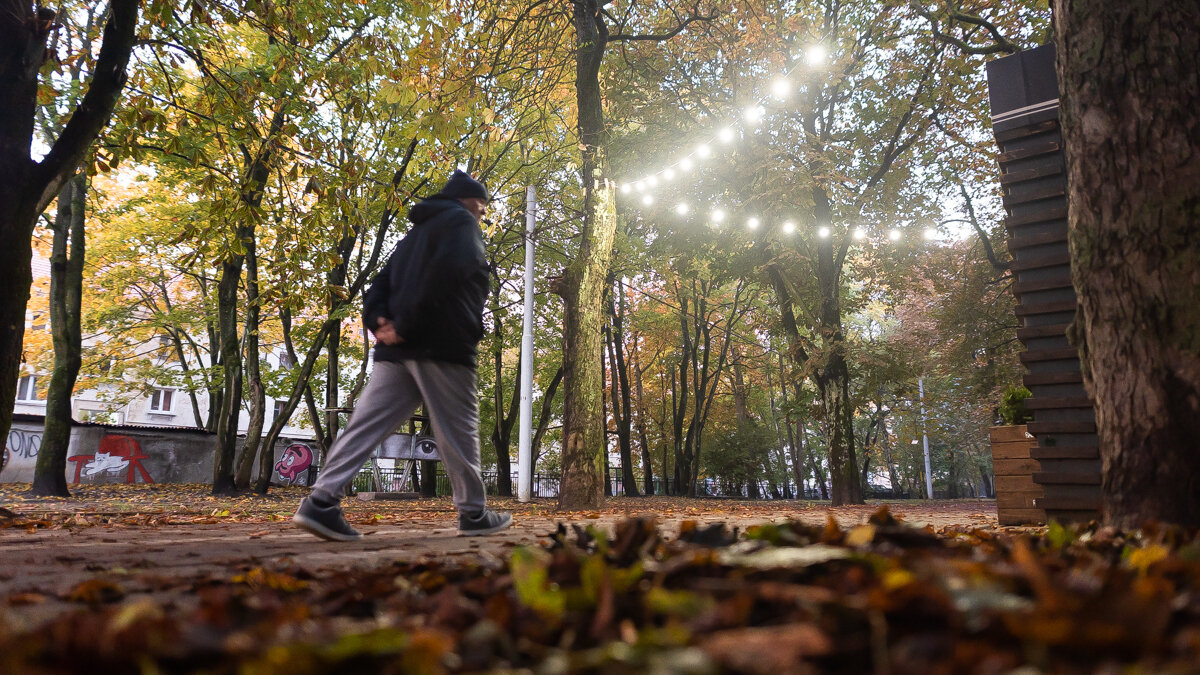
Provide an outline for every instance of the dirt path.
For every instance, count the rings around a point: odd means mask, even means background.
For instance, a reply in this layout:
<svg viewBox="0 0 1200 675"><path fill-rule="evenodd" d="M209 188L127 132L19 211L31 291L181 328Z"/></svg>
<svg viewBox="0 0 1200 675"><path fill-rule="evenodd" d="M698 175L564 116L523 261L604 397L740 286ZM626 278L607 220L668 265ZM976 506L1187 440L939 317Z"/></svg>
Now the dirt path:
<svg viewBox="0 0 1200 675"><path fill-rule="evenodd" d="M670 498L612 499L599 511L559 513L550 499L523 504L510 500L494 500L493 506L514 512L514 527L500 535L477 538L457 537L455 513L449 499L397 501L345 500L348 519L367 536L354 543L323 542L293 527L289 520L304 490L280 490L267 497L213 498L200 486L107 486L79 489L72 500L40 500L10 486L0 491L0 504L14 515L0 520L0 562L0 619L27 626L52 617L74 605L70 593L87 582L107 582L117 586L129 601L145 594L166 605L186 610L195 600L195 589L208 581L226 580L259 568L316 578L346 570L433 557L442 560L452 557L488 565L498 564L512 547L542 543L561 523L605 527L630 516L653 515L668 536L678 532L682 521L719 522L741 529L763 522L792 519L820 525L832 515L843 527L863 522L880 504L832 509L826 504L806 502L751 502ZM914 525L996 528L994 501L971 500L933 503L892 501L888 506L896 516Z"/></svg>

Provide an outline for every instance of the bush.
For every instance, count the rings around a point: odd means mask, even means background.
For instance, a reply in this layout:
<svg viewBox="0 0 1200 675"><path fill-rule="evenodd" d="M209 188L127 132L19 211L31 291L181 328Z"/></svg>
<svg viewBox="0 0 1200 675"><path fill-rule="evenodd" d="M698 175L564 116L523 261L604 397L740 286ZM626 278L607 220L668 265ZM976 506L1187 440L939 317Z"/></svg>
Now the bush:
<svg viewBox="0 0 1200 675"><path fill-rule="evenodd" d="M999 409L999 414L1004 425L1020 425L1025 424L1032 420L1032 415L1025 406L1025 399L1029 398L1032 394L1025 386L1015 385L1009 387L1004 391Z"/></svg>

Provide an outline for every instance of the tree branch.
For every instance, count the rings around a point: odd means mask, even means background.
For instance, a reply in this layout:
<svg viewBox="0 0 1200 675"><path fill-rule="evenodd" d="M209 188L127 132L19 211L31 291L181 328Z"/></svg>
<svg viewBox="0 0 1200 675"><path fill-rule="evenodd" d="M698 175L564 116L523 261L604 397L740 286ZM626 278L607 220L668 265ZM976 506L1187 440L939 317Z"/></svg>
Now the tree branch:
<svg viewBox="0 0 1200 675"><path fill-rule="evenodd" d="M134 45L140 0L111 0L111 15L105 25L103 42L86 95L75 110L60 136L44 159L37 165L33 188L41 192L37 206L39 212L45 209L58 193L67 179L71 177L92 143L109 121L127 77L126 69Z"/></svg>

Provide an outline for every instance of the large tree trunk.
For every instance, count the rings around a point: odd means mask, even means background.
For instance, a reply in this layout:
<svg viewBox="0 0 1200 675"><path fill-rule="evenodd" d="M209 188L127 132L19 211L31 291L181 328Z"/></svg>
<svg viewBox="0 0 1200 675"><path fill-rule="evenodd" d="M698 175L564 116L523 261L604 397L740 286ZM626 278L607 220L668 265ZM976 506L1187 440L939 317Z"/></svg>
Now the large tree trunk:
<svg viewBox="0 0 1200 675"><path fill-rule="evenodd" d="M6 291L0 294L0 438L7 438L11 425L22 353L25 316L31 281L31 238L37 215L46 207L78 167L89 146L109 120L126 79L125 70L134 42L138 5L137 0L112 0L102 44L87 91L57 140L40 163L31 158L39 72L45 58L47 37L54 24L55 13L47 8L13 0L3 0L0 11L0 93L0 196L0 265L9 280Z"/></svg>
<svg viewBox="0 0 1200 675"><path fill-rule="evenodd" d="M1054 0L1063 131L1069 179L1069 231L1074 278L1081 308L1071 334L1081 351L1085 383L1094 398L1103 470L1103 514L1107 523L1134 528L1148 519L1200 526L1200 465L1196 451L1200 430L1200 226L1200 90L1195 74L1200 71L1200 5L1190 2L1115 3L1098 0Z"/></svg>
<svg viewBox="0 0 1200 675"><path fill-rule="evenodd" d="M579 140L582 145L581 178L584 189L583 220L579 250L558 287L564 301L564 418L559 509L595 508L603 501L603 466L605 454L604 413L601 398L603 388L602 349L603 300L616 226L614 188L606 176L605 133L599 75L607 41L608 31L596 0L574 1L574 26L576 30L576 82Z"/></svg>
<svg viewBox="0 0 1200 675"><path fill-rule="evenodd" d="M51 267L50 312L54 351L54 366L48 392L42 441L36 464L32 489L35 495L67 497L69 493L65 478L66 464L73 423L71 400L81 361L81 335L80 320L83 268L85 256L85 216L87 185L86 172L80 171L65 185L59 195L54 231Z"/></svg>
<svg viewBox="0 0 1200 675"><path fill-rule="evenodd" d="M842 326L841 293L841 265L836 261L833 236L818 240L818 281L820 293L820 320L819 331L822 343L822 359L815 378L826 423L832 487L832 505L863 504L863 497L858 475L854 441L853 418L853 405L849 397L849 371L846 361L846 348ZM827 195L822 187L817 186L813 188L814 212L818 222L830 223L832 214Z"/></svg>

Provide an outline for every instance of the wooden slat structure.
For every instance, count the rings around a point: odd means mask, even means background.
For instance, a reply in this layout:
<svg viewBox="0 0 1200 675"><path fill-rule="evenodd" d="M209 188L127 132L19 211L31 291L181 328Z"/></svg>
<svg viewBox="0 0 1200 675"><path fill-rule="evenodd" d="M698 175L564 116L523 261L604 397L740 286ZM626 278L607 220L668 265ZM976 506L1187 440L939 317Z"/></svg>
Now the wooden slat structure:
<svg viewBox="0 0 1200 675"><path fill-rule="evenodd" d="M1045 493L1036 498L1046 517L1062 521L1083 521L1098 518L1100 506L1100 464L1093 406L1083 386L1077 349L1070 344L1066 334L1077 308L1067 243L1066 174L1059 117L1054 46L1048 45L989 62L987 69L994 134L1000 150L999 159L1009 250L1013 257L1014 293L1017 297L1018 337L1026 348L1020 357L1028 372L1023 381L1034 395L1026 402L1034 417L1027 430L1037 438L1030 456L1038 465L1031 478ZM1003 496L1000 468L996 467L998 510Z"/></svg>
<svg viewBox="0 0 1200 675"><path fill-rule="evenodd" d="M1027 436L1025 425L991 427L990 435L995 483L998 522L1002 525L1019 525L1044 523L1046 518L1045 513L1038 504L1044 495L1043 487L1032 479L1041 470L1040 462L1031 456L1037 442Z"/></svg>

